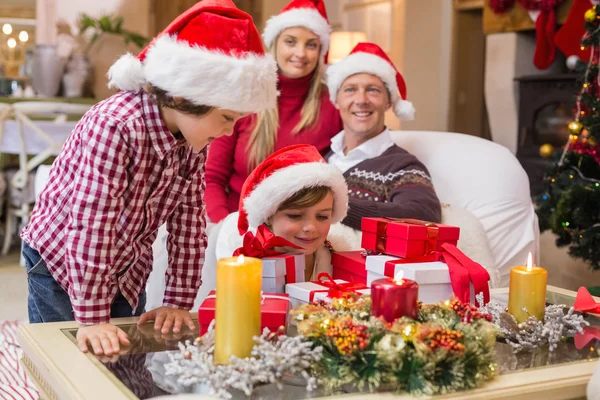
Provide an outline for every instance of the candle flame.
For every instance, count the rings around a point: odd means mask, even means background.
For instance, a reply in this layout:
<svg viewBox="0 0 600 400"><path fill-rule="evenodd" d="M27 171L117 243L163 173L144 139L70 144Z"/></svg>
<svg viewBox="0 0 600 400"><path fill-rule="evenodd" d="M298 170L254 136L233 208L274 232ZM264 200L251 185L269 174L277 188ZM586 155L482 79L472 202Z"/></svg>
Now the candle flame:
<svg viewBox="0 0 600 400"><path fill-rule="evenodd" d="M244 256L242 255L240 255L237 260L238 265L239 264L243 264L244 262Z"/></svg>
<svg viewBox="0 0 600 400"><path fill-rule="evenodd" d="M533 261L531 252L530 251L528 255L527 266L527 271L531 271L533 266Z"/></svg>
<svg viewBox="0 0 600 400"><path fill-rule="evenodd" d="M402 270L398 272L394 278L394 282L397 284L402 284L403 282L403 278L404 274Z"/></svg>

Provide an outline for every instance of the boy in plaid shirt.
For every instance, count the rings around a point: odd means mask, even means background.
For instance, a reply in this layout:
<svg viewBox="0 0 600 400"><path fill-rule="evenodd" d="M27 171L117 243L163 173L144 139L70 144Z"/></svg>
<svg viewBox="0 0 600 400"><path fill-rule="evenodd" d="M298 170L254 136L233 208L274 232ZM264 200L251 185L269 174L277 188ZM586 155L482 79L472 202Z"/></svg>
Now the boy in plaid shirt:
<svg viewBox="0 0 600 400"><path fill-rule="evenodd" d="M235 123L241 116L276 106L276 64L270 55L265 55L260 38L250 16L238 10L230 0L203 0L182 14L136 57L128 54L120 58L109 70L110 84L123 90L95 106L82 117L53 165L48 184L40 196L29 223L21 233L29 283L29 318L31 323L74 320L82 324L76 336L80 349L85 352L90 344L95 354L113 355L129 343L126 333L110 323L110 317L141 315L140 323L154 319L156 330L179 332L183 323L194 329L189 312L200 285L205 246L204 167L208 142L217 137L231 134ZM164 306L143 314L145 284L152 267L152 245L159 227L165 223L168 229L169 266L167 270Z"/></svg>

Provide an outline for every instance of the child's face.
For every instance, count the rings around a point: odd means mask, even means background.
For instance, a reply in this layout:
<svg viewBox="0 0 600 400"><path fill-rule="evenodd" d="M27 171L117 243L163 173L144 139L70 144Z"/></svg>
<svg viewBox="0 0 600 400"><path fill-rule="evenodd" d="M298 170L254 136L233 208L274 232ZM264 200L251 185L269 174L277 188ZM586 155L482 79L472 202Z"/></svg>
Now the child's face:
<svg viewBox="0 0 600 400"><path fill-rule="evenodd" d="M390 96L384 84L381 79L374 75L366 73L360 73L348 77L343 83L337 94L336 105L340 112L345 131L359 135L367 139L375 136L382 132L385 126L384 120L386 111L391 107Z"/></svg>
<svg viewBox="0 0 600 400"><path fill-rule="evenodd" d="M293 27L283 30L280 34L276 43L276 60L281 73L285 77L294 79L301 78L308 75L314 71L320 56L320 42L319 37L310 30L302 27Z"/></svg>
<svg viewBox="0 0 600 400"><path fill-rule="evenodd" d="M303 248L305 250L291 249L286 248L283 250L290 253L303 254L311 254L315 252L319 246L325 242L331 225L331 220L333 209L333 195L330 191L323 200L311 207L300 209L287 209L276 212L268 221L274 234L283 238L294 244Z"/></svg>
<svg viewBox="0 0 600 400"><path fill-rule="evenodd" d="M199 116L189 114L170 109L171 113L164 113L169 116L171 121L166 120L167 125L172 132L180 132L191 147L197 151L201 150L214 139L226 135L228 136L232 134L235 123L247 114L216 108L207 114Z"/></svg>

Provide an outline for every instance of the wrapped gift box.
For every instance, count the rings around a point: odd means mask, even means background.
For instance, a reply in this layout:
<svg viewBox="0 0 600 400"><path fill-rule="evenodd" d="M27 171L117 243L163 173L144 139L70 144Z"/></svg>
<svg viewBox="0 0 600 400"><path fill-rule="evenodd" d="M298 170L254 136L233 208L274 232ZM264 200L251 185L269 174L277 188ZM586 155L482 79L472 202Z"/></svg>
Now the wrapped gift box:
<svg viewBox="0 0 600 400"><path fill-rule="evenodd" d="M426 304L438 303L451 298L453 294L448 267L445 263L440 261L413 263L404 263L386 267L386 262L399 259L397 257L382 255L367 256L366 264L367 272L367 285L370 286L374 280L395 276L402 271L404 278L416 281L419 286L419 300ZM473 285L471 283L471 293L470 295L471 303L474 304L475 300Z"/></svg>
<svg viewBox="0 0 600 400"><path fill-rule="evenodd" d="M279 255L281 256L266 257L261 259L262 263L262 292L284 293L286 283L305 282L305 255Z"/></svg>
<svg viewBox="0 0 600 400"><path fill-rule="evenodd" d="M263 293L261 308L261 329L268 328L273 332L278 330L280 326L287 328L288 311L290 304L290 300L288 294L276 293ZM200 327L200 335L203 335L207 330L210 324L215 318L216 291L212 290L200 306L198 310L198 319Z"/></svg>
<svg viewBox="0 0 600 400"><path fill-rule="evenodd" d="M460 230L458 227L440 224L431 224L423 221L413 220L402 220L396 221L384 218L363 218L361 223L362 237L362 248L380 253L402 257L415 257L422 256L433 250L439 251L444 243L456 245L458 241Z"/></svg>
<svg viewBox="0 0 600 400"><path fill-rule="evenodd" d="M354 282L366 284L367 279L366 262L366 258L363 250L359 251L334 252L331 259L332 269L332 275L334 279L341 279L350 282Z"/></svg>
<svg viewBox="0 0 600 400"><path fill-rule="evenodd" d="M330 288L313 281L309 282L305 282L293 284L286 284L286 292L290 297L290 301L293 307L296 307L302 304L313 302L317 300L331 301L331 297L328 296ZM370 289L364 285L356 283L351 286L357 287L351 291L358 294L370 294ZM348 282L337 278L334 283L339 284L351 284Z"/></svg>

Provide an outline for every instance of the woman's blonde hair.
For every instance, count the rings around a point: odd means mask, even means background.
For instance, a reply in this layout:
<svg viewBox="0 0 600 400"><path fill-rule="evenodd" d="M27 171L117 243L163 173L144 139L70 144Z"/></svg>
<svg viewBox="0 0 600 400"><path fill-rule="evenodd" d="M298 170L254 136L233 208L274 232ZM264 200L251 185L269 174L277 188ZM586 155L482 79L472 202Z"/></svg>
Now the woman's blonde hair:
<svg viewBox="0 0 600 400"><path fill-rule="evenodd" d="M313 186L311 187L304 187L280 204L277 211L280 211L288 209L302 209L314 206L323 200L329 193L333 193L333 190L327 186Z"/></svg>
<svg viewBox="0 0 600 400"><path fill-rule="evenodd" d="M251 171L269 155L274 151L277 134L279 126L279 121L278 108L263 111L259 113L256 118L256 122L248 143L247 148L249 156L248 171ZM319 57L313 76L310 83L310 88L301 111L301 119L291 132L294 136L304 129L316 126L319 116L321 95L324 89L323 76L323 58ZM270 51L276 59L277 45L278 37L274 42Z"/></svg>

